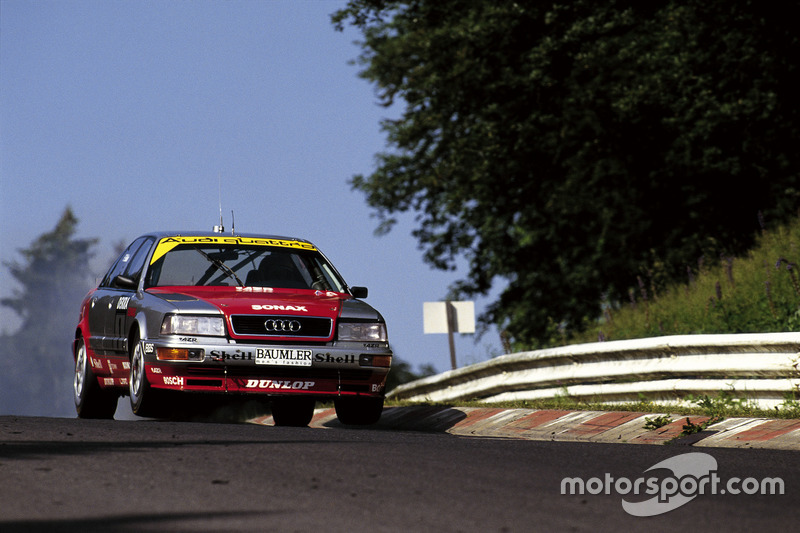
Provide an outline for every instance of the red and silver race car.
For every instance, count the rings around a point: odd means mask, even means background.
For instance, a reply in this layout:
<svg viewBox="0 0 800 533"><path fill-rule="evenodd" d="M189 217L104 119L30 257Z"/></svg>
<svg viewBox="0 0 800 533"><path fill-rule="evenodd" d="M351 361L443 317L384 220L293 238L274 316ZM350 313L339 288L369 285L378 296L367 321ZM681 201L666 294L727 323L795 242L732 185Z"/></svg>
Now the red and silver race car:
<svg viewBox="0 0 800 533"><path fill-rule="evenodd" d="M339 421L346 424L368 424L376 422L382 413L386 379L392 360L384 317L362 300L368 295L365 287L349 287L324 255L308 240L264 235L172 232L147 234L136 239L116 260L98 286L83 301L73 344L75 364L74 399L79 418L113 418L119 397L128 395L134 414L154 417L167 416L176 400L187 401L233 397L269 400L276 425L307 425L312 418L316 400L333 400Z"/></svg>

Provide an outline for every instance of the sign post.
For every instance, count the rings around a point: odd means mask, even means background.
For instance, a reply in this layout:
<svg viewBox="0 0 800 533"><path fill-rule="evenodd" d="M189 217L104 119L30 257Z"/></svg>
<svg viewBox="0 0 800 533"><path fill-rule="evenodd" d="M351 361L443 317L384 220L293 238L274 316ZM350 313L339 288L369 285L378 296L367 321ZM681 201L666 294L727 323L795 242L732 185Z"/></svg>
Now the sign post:
<svg viewBox="0 0 800 533"><path fill-rule="evenodd" d="M457 369L455 349L454 333L475 333L474 302L470 301L462 302L445 301L443 302L424 302L423 310L424 320L424 333L447 333L450 352L451 369Z"/></svg>

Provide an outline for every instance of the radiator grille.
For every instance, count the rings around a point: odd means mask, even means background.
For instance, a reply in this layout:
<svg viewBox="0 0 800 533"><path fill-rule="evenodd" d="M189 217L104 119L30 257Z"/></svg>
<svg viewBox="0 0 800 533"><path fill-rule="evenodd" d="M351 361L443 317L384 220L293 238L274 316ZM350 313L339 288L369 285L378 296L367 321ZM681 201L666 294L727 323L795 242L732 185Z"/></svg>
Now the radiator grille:
<svg viewBox="0 0 800 533"><path fill-rule="evenodd" d="M233 315L231 319L233 330L236 335L275 337L309 338L326 339L331 338L333 319L322 317L286 316L253 315ZM292 330L299 325L299 329L295 331L284 330L276 331L267 331L267 323L271 321L281 324L287 324L292 323Z"/></svg>

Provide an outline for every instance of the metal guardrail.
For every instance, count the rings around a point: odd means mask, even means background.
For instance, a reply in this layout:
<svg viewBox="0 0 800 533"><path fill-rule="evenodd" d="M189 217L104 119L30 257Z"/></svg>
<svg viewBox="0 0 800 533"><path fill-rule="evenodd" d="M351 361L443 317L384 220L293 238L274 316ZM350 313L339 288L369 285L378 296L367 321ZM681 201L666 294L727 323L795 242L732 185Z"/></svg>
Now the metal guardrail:
<svg viewBox="0 0 800 533"><path fill-rule="evenodd" d="M680 402L689 396L716 395L723 391L745 398L759 407L769 409L778 407L790 398L800 398L800 333L787 333L665 336L652 338L573 345L507 355L401 385L388 393L390 398L399 400L445 402L472 400L490 402L543 399L564 396L603 403L635 402L644 399L657 403Z"/></svg>

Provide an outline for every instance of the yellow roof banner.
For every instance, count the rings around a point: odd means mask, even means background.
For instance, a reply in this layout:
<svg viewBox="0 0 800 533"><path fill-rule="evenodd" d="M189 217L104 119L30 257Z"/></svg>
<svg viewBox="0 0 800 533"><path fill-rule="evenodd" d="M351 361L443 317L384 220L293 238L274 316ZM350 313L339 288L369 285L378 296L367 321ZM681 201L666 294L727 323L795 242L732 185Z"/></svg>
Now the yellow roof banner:
<svg viewBox="0 0 800 533"><path fill-rule="evenodd" d="M260 246L293 248L307 250L316 250L315 246L311 243L294 240L289 240L269 238L257 238L230 236L175 236L161 239L156 247L150 262L152 264L164 255L176 247L183 244L206 244Z"/></svg>

